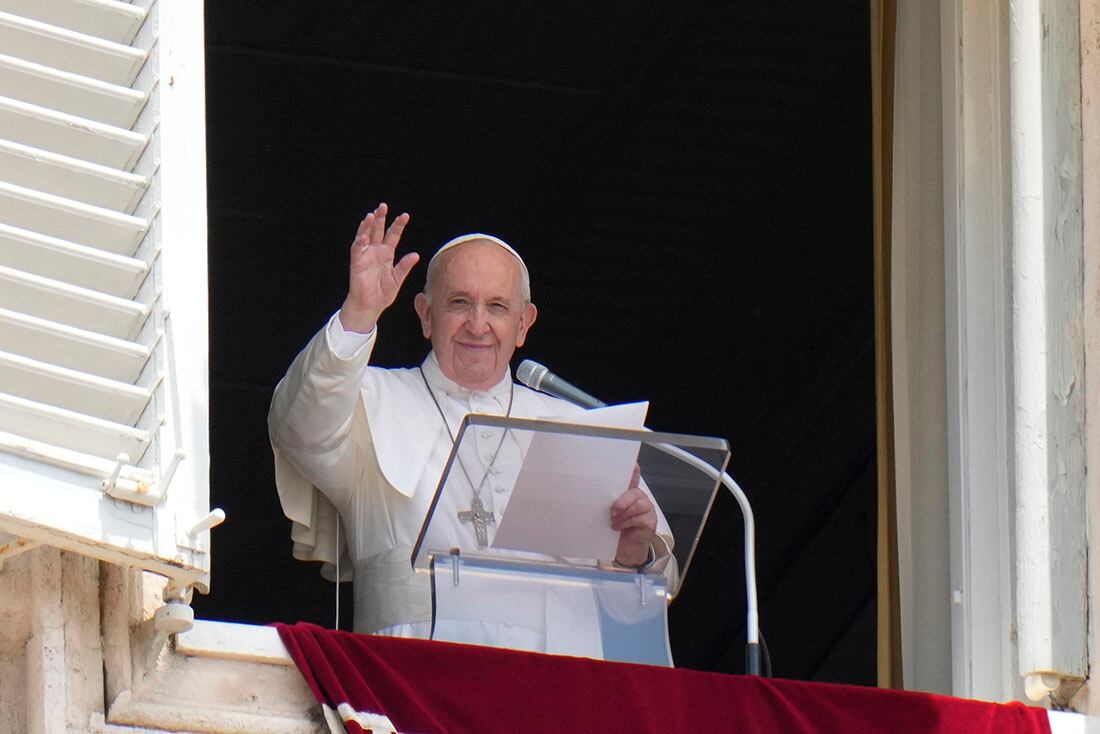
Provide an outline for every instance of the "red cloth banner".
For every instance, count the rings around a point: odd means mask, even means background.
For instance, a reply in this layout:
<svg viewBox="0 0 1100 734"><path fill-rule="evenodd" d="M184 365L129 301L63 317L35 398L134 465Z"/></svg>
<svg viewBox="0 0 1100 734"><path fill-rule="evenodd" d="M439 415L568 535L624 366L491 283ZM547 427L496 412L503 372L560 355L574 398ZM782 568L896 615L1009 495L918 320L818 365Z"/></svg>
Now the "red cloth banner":
<svg viewBox="0 0 1100 734"><path fill-rule="evenodd" d="M1017 704L996 704L922 693L699 672L420 640L351 634L304 623L276 626L285 645L319 702L339 711L349 732L424 734L475 732L482 734L593 732L608 734L647 732L712 732L850 734L885 732L892 734L1051 734L1046 710Z"/></svg>

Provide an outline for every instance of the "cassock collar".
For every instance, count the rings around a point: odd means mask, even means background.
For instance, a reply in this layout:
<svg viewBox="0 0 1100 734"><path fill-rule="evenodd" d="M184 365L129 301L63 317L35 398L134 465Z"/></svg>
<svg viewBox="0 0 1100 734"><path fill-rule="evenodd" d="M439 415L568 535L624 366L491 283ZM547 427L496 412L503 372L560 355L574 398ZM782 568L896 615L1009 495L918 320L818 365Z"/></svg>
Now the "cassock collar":
<svg viewBox="0 0 1100 734"><path fill-rule="evenodd" d="M510 370L506 371L505 375L498 383L488 390L484 391L472 391L463 387L445 375L439 365L436 356L432 350L422 364L422 368L429 385L435 390L443 392L449 396L468 404L471 397L478 393L490 396L503 407L508 405L512 388L512 376Z"/></svg>

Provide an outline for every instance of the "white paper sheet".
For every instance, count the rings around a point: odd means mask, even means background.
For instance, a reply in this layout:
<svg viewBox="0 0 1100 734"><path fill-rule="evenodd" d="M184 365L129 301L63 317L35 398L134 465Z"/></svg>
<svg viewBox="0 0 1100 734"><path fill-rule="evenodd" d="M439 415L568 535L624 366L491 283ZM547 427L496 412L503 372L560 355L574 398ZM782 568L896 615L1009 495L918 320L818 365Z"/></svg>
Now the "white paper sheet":
<svg viewBox="0 0 1100 734"><path fill-rule="evenodd" d="M640 442L547 433L533 435L506 509L491 544L493 548L540 553L560 557L613 560L618 543L618 533L610 528L610 506L626 490L639 452ZM649 402L640 402L590 410L582 414L559 419L569 423L632 429L643 428Z"/></svg>

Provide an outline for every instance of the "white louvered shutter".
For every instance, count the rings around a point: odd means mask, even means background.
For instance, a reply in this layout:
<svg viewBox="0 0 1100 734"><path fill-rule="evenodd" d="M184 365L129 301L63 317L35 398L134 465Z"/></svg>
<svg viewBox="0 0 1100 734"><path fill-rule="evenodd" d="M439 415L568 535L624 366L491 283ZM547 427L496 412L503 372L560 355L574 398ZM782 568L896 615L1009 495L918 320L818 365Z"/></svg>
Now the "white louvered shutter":
<svg viewBox="0 0 1100 734"><path fill-rule="evenodd" d="M0 0L0 558L39 542L165 573L181 585L207 586L209 573L208 488L205 144L202 3L191 0Z"/></svg>

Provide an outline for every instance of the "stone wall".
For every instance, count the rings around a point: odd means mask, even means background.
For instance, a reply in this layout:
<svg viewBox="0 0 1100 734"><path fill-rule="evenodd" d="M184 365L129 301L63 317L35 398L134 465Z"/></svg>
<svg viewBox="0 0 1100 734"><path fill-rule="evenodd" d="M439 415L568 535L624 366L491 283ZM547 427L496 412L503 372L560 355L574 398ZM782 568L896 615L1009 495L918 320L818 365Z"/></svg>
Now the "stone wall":
<svg viewBox="0 0 1100 734"><path fill-rule="evenodd" d="M5 562L0 569L0 732L48 734L153 731L234 732L327 732L322 715L296 669L278 656L259 657L253 653L208 645L201 655L178 653L173 640L155 629L153 619L163 581L159 577L48 547L38 547Z"/></svg>

